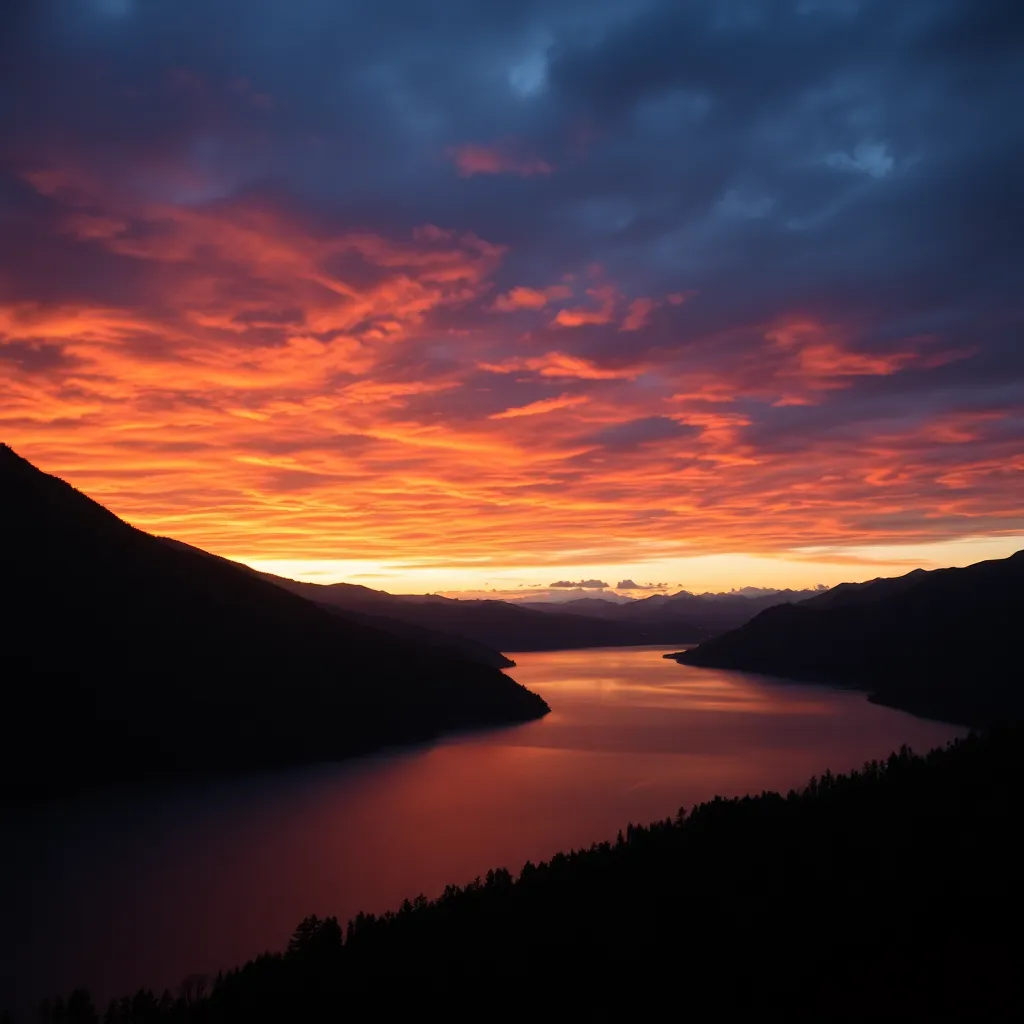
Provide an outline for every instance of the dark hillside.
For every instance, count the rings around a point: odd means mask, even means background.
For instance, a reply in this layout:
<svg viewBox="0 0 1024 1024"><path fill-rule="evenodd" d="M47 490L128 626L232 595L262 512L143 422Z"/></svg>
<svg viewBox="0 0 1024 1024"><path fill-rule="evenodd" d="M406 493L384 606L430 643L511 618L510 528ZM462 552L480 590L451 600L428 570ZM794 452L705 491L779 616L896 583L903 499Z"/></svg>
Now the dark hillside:
<svg viewBox="0 0 1024 1024"><path fill-rule="evenodd" d="M804 602L770 608L743 626L677 656L685 664L750 671L798 679L839 683L868 689L877 700L920 713L969 724L985 724L1024 714L1024 661L1020 653L1020 630L1024 617L1024 554L1023 550L1006 559L985 561L968 567L926 572L919 570L902 577L842 586Z"/></svg>
<svg viewBox="0 0 1024 1024"><path fill-rule="evenodd" d="M514 667L515 662L501 654L500 650L488 646L469 637L420 625L414 621L388 614L392 595L361 586L348 584L322 585L300 582L257 571L244 565L170 538L161 537L162 542L178 549L219 561L275 584L312 602L353 624L368 626L426 646L438 648L482 664L498 668ZM352 601L333 601L328 599L338 588L350 590L358 596Z"/></svg>
<svg viewBox="0 0 1024 1024"><path fill-rule="evenodd" d="M344 756L392 744L427 739L445 730L523 721L546 713L545 702L497 670L363 624L348 622L227 562L171 546L128 525L63 482L40 472L5 446L0 446L0 575L5 609L0 622L4 737L0 750L0 785L5 792L51 789L165 773L192 772Z"/></svg>

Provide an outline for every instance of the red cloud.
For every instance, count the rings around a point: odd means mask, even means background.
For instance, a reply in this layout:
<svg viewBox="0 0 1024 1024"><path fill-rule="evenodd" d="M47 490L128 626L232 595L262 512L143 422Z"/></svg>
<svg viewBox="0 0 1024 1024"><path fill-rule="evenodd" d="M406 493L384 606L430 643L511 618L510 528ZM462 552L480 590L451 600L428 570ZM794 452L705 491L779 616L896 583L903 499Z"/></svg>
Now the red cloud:
<svg viewBox="0 0 1024 1024"><path fill-rule="evenodd" d="M460 176L469 177L479 174L498 174L507 173L526 177L551 174L554 169L552 165L537 157L519 155L510 144L483 145L470 143L450 148L448 152L452 159Z"/></svg>
<svg viewBox="0 0 1024 1024"><path fill-rule="evenodd" d="M723 380L710 380L702 383L693 390L672 394L670 401L723 403L732 403L738 399L737 388L733 385Z"/></svg>
<svg viewBox="0 0 1024 1024"><path fill-rule="evenodd" d="M651 298L638 298L631 303L620 326L621 331L634 331L646 327L650 321L650 315L657 304Z"/></svg>

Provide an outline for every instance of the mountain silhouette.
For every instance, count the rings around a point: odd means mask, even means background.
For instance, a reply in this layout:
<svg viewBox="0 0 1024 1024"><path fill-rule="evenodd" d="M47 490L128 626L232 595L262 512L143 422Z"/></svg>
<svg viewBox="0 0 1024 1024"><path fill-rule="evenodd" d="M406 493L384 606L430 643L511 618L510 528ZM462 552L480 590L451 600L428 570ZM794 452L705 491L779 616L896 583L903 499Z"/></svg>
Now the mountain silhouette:
<svg viewBox="0 0 1024 1024"><path fill-rule="evenodd" d="M0 619L5 734L0 747L0 792L17 794L161 775L225 770L340 757L434 737L443 731L524 721L547 713L546 702L497 670L456 653L332 613L229 562L165 542L132 527L61 480L42 473L6 446L0 446L0 528L5 612Z"/></svg>
<svg viewBox="0 0 1024 1024"><path fill-rule="evenodd" d="M364 592L368 597L349 602L329 600L335 587L304 583L257 571L249 567L176 540L161 537L164 543L179 549L220 561L289 590L313 602L329 612L341 615L346 621L372 627L412 641L455 653L471 661L498 668L514 667L515 663L498 649L464 635L435 629L417 622L414 617L407 620L397 615L388 615L389 600L376 600L376 597L398 601L391 595L358 585L338 584L338 588L348 588L356 592Z"/></svg>
<svg viewBox="0 0 1024 1024"><path fill-rule="evenodd" d="M674 636L684 632L688 635L681 642L702 639L740 626L768 607L810 598L821 592L817 590L760 590L719 593L694 594L684 590L672 595L660 594L624 603L614 602L600 598L582 598L558 604L530 601L526 606L534 610L587 616L622 625L643 628L647 633L663 637L656 642L672 643Z"/></svg>
<svg viewBox="0 0 1024 1024"><path fill-rule="evenodd" d="M607 624L587 615L561 613L561 605L551 604L542 611L524 604L499 600L446 598L438 595L413 595L393 594L350 583L320 584L295 580L229 563L331 611L408 638L454 650L471 659L499 667L514 665L501 651L535 651L698 642L711 634L709 630L686 621L668 621L655 624L624 622ZM180 542L164 538L165 543L214 558L219 558ZM756 612L755 608L737 621L744 621Z"/></svg>
<svg viewBox="0 0 1024 1024"><path fill-rule="evenodd" d="M501 600L457 599L431 595L395 595L345 583L322 585L266 576L282 587L316 602L351 613L375 614L408 624L456 635L502 651L532 651L697 642L711 633L690 622L663 622L655 624L600 620L592 616L564 612L559 604L543 610Z"/></svg>
<svg viewBox="0 0 1024 1024"><path fill-rule="evenodd" d="M801 680L831 682L867 689L876 701L931 716L973 725L984 725L1024 714L1024 680L1017 632L1024 617L1024 550L1005 559L984 561L967 567L913 572L901 577L842 585L809 600L769 608L744 625L674 657L684 664L750 671Z"/></svg>
<svg viewBox="0 0 1024 1024"><path fill-rule="evenodd" d="M742 624L769 606L813 596L819 591L764 591L696 595L685 591L622 603L596 598L585 598L563 602L506 601L494 599L458 599L432 595L393 594L350 583L320 584L294 580L232 564L334 612L411 639L456 651L467 658L498 667L509 667L515 663L500 653L645 645L696 643ZM165 543L211 557L217 557L177 541L164 538Z"/></svg>
<svg viewBox="0 0 1024 1024"><path fill-rule="evenodd" d="M694 643L743 624L767 607L816 595L816 590L693 595L687 591L621 603L595 598L583 598L566 602L543 602L448 598L437 595L396 595L345 582L327 585L296 581L264 573L263 577L316 603L351 614L378 615L391 622L439 631L449 638L458 638L501 651L529 651L684 643Z"/></svg>

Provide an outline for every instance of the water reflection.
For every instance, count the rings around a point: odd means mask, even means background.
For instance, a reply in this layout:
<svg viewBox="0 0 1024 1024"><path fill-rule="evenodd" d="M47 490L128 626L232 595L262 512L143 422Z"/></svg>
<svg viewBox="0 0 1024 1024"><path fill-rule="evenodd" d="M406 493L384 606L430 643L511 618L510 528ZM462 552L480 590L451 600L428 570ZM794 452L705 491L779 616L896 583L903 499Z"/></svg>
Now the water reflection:
<svg viewBox="0 0 1024 1024"><path fill-rule="evenodd" d="M83 983L106 996L146 985L171 987L192 971L213 971L283 944L293 925L307 913L350 915L361 909L381 912L422 891L430 896L502 864L517 872L524 861L613 836L628 821L650 821L713 795L788 788L826 767L843 771L905 743L924 749L953 737L955 729L868 704L861 694L684 667L663 659L659 648L522 654L510 674L548 699L554 712L538 722L363 761L149 791L115 793L0 820L5 861L0 879L0 1004L31 1001Z"/></svg>

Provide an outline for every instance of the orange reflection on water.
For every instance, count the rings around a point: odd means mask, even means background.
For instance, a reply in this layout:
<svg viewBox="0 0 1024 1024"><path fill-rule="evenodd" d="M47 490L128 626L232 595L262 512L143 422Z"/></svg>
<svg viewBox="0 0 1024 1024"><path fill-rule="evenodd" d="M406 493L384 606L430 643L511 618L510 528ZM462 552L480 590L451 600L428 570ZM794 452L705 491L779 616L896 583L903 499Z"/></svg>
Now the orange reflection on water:
<svg viewBox="0 0 1024 1024"><path fill-rule="evenodd" d="M0 951L0 990L22 992L31 1001L84 983L104 997L146 985L174 987L187 973L229 967L268 948L281 948L296 923L310 912L349 918L360 910L382 912L421 892L432 896L502 865L517 873L525 862L613 837L628 823L663 818L706 798L797 786L815 772L847 770L906 743L923 750L950 739L958 730L867 703L864 694L681 666L662 657L665 647L522 654L509 674L544 696L555 710L543 719L518 727L467 735L415 749L352 762L133 793L110 794L0 822L11 869L0 875L0 904L7 908L5 935L18 943Z"/></svg>
<svg viewBox="0 0 1024 1024"><path fill-rule="evenodd" d="M568 700L581 704L618 701L634 708L655 708L678 712L716 710L766 714L827 714L833 703L820 687L786 684L745 673L690 669L662 656L669 649L662 647L646 648L608 648L593 652L567 651L525 655L526 663L508 673L530 688L548 695L553 706ZM780 699L780 684L785 688L785 699Z"/></svg>

